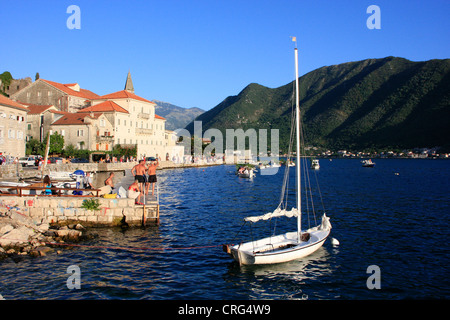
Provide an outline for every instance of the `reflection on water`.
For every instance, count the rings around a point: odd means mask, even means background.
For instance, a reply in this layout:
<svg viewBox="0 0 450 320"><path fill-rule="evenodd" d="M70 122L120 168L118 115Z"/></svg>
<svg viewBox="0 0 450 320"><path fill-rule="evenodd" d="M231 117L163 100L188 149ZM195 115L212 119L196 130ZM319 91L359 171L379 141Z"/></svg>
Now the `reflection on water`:
<svg viewBox="0 0 450 320"><path fill-rule="evenodd" d="M333 270L328 260L330 255L326 248L322 247L311 255L301 259L279 264L267 265L253 265L249 266L245 265L239 266L238 262L232 262L229 267L228 274L229 279L244 278L248 284L252 284L248 288L253 299L282 299L295 300L299 299L303 300L310 299L304 284L314 281L319 281L322 277L331 275ZM275 291L266 290L270 288Z"/></svg>
<svg viewBox="0 0 450 320"><path fill-rule="evenodd" d="M326 210L333 226L330 236L339 240L340 246L334 247L329 238L321 248L308 257L282 264L263 266L240 266L222 251L221 245L234 240L242 225L242 219L249 215L263 214L274 209L278 203L284 168L275 176L258 175L252 180L238 178L234 173L234 166L167 170L157 171L161 205L161 225L123 231L119 228L92 229L87 232L97 233L98 237L82 243L88 247L64 248L61 254L49 254L45 257L33 258L22 256L0 260L0 293L6 299L202 299L222 300L271 299L399 299L448 298L448 250L441 244L449 229L450 161L379 160L375 169L362 168L359 159L324 161L317 172ZM366 269L370 265L378 265L381 270L381 290L369 290L366 285L367 277ZM81 272L81 290L67 290L67 267L74 264L79 265ZM277 232L291 231L296 220L281 218L277 225ZM252 231L254 237L267 236L267 226L257 223ZM96 184L102 184L109 173L100 173L96 178ZM129 178L127 169L125 176L116 174L116 184ZM250 236L249 230L242 230L240 236Z"/></svg>

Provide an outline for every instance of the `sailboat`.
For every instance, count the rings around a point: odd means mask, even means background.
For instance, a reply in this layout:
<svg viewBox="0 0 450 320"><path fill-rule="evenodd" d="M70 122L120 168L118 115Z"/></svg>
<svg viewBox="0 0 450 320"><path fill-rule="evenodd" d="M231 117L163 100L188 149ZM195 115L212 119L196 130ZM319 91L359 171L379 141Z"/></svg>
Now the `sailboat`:
<svg viewBox="0 0 450 320"><path fill-rule="evenodd" d="M296 101L295 110L296 154L297 159L296 174L296 201L297 207L287 211L287 200L285 205L282 200L276 210L259 216L253 216L245 218L244 221L254 223L261 220L267 220L281 216L297 218L297 230L252 241L235 245L224 245L222 249L241 265L262 265L280 263L286 262L302 258L311 254L320 248L330 234L331 224L325 213L322 215L321 223L316 226L305 231L302 231L301 222L302 213L301 208L301 187L302 181L301 176L300 133L300 122L298 71L298 50L295 44L295 85ZM286 167L281 197L283 200L285 190L288 184L289 171ZM294 123L291 124L291 146L293 139Z"/></svg>

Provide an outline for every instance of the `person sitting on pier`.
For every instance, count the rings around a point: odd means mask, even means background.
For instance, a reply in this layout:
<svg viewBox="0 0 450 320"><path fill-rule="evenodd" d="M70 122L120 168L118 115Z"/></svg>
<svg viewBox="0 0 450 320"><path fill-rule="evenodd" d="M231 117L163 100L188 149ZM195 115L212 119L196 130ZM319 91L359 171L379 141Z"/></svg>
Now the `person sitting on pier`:
<svg viewBox="0 0 450 320"><path fill-rule="evenodd" d="M143 197L143 193L140 191L139 186L139 181L136 179L133 184L130 185L128 189L128 195L127 193L128 198L136 199L135 200L135 204L142 205L144 204L140 202L141 196L142 195Z"/></svg>
<svg viewBox="0 0 450 320"><path fill-rule="evenodd" d="M92 183L92 178L90 174L90 172L87 172L85 177L83 179L84 189L94 189Z"/></svg>
<svg viewBox="0 0 450 320"><path fill-rule="evenodd" d="M109 185L111 188L111 192L110 190L111 195L113 193L114 185L113 180L114 174L115 173L111 172L109 177L105 180L105 185Z"/></svg>
<svg viewBox="0 0 450 320"><path fill-rule="evenodd" d="M44 186L46 189L44 191L44 195L50 195L52 194L52 190L51 189L49 189L53 187L51 183L50 177L47 175L46 175L43 180Z"/></svg>

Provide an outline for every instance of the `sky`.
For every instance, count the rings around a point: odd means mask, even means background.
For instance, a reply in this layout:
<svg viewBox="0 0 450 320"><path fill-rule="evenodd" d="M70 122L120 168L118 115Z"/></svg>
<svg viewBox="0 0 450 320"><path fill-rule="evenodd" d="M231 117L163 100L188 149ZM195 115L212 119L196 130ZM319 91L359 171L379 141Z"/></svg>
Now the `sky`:
<svg viewBox="0 0 450 320"><path fill-rule="evenodd" d="M213 108L229 96L236 95L250 83L257 83L274 89L295 80L293 44L290 37L295 35L299 52L299 73L302 75L321 67L353 61L390 56L402 57L414 61L450 58L450 0L407 1L391 0L318 0L314 1L294 0L112 0L104 1L26 0L14 1L0 0L0 72L9 71L15 79L30 77L34 80L37 71L41 78L62 83L77 83L83 88L104 95L124 89L127 72L131 72L136 95L151 100L162 100L185 108L198 107L205 110ZM379 29L369 29L366 21L379 23ZM379 15L367 10L372 4L379 7ZM79 6L79 15L67 8L72 5ZM79 29L67 27L68 19L70 26L79 21Z"/></svg>

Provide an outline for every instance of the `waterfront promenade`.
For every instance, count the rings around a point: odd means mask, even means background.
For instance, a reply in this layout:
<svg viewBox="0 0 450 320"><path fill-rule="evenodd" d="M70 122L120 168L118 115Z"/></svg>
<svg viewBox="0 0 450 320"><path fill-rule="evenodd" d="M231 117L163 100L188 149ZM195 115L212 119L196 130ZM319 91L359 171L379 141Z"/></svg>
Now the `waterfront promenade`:
<svg viewBox="0 0 450 320"><path fill-rule="evenodd" d="M138 163L134 161L134 162L101 163L78 163L56 164L47 164L44 170L44 176L52 172L73 172L77 170L82 170L86 172L113 172L130 170ZM18 182L16 181L33 178L42 173L37 167L23 167L18 164L9 164L5 165L0 165L0 180L5 181ZM162 161L159 163L158 170L178 168L201 167L205 166L222 165L222 160L214 162L201 161L194 163L176 163L169 161Z"/></svg>

